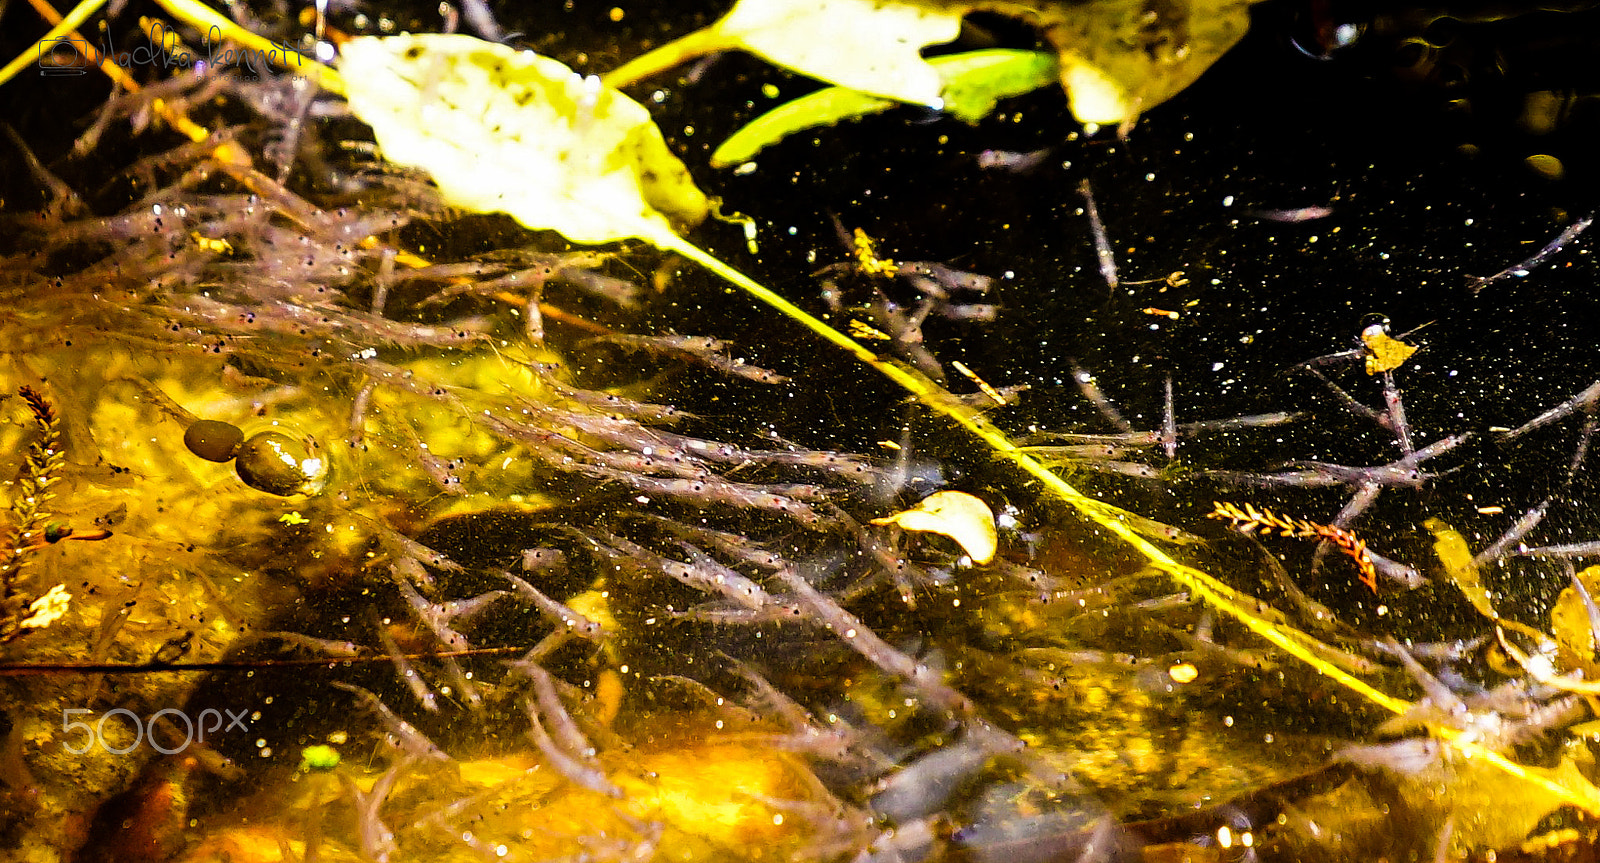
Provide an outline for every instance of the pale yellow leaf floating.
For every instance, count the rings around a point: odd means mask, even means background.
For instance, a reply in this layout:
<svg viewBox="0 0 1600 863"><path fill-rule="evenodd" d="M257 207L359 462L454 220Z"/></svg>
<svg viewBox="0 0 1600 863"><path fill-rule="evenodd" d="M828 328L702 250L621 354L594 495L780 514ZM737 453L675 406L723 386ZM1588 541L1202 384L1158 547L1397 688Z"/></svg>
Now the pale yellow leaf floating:
<svg viewBox="0 0 1600 863"><path fill-rule="evenodd" d="M676 236L671 221L693 226L707 216L708 202L667 144L645 108L623 94L576 73L556 60L464 35L432 34L353 38L340 49L346 95L356 116L372 127L387 161L424 169L432 176L449 204L474 212L506 212L528 228L556 230L575 243L597 244L638 237L662 246L662 236Z"/></svg>
<svg viewBox="0 0 1600 863"><path fill-rule="evenodd" d="M992 561L997 549L997 534L993 512L985 502L974 496L960 491L939 491L924 499L914 508L881 518L871 520L873 524L886 525L893 524L905 530L940 534L956 541L974 562L981 565Z"/></svg>
<svg viewBox="0 0 1600 863"><path fill-rule="evenodd" d="M922 4L897 0L740 0L728 14L710 26L641 56L606 76L609 83L628 82L650 75L694 57L723 50L744 49L775 64L844 87L900 101L940 107L943 83L937 70L922 59L920 48L953 41L959 34L964 5Z"/></svg>

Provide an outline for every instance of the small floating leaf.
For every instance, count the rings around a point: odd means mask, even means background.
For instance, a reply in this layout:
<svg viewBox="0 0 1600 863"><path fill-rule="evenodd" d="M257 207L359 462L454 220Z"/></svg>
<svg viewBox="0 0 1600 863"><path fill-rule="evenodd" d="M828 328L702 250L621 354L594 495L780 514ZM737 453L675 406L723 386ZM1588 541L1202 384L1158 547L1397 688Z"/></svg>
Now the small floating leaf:
<svg viewBox="0 0 1600 863"><path fill-rule="evenodd" d="M944 110L958 119L973 123L987 115L1000 99L1023 94L1055 82L1059 76L1056 58L1048 53L1006 49L993 49L932 58L926 62L937 70L943 82ZM892 100L841 87L823 89L787 103L755 119L719 146L710 159L714 167L725 167L748 160L765 147L804 129L830 125L884 111L898 104Z"/></svg>
<svg viewBox="0 0 1600 863"><path fill-rule="evenodd" d="M17 624L22 629L41 629L47 627L65 614L73 597L66 590L64 584L57 584L44 594L30 603L27 609L32 613Z"/></svg>
<svg viewBox="0 0 1600 863"><path fill-rule="evenodd" d="M737 131L716 148L709 161L713 167L727 167L748 161L761 150L789 136L807 129L827 126L885 111L900 103L842 87L829 87L788 102L762 115Z"/></svg>
<svg viewBox="0 0 1600 863"><path fill-rule="evenodd" d="M874 519L872 523L881 525L892 524L909 531L936 533L950 538L957 542L975 563L986 564L993 560L997 547L997 534L993 512L984 501L967 493L955 491L940 491L924 499L915 508L882 518Z"/></svg>
<svg viewBox="0 0 1600 863"><path fill-rule="evenodd" d="M967 123L974 123L988 115L999 100L1027 93L1045 86L1057 80L1060 74L1060 63L1057 57L1044 52L1004 49L989 49L933 58L927 61L938 70L944 82L945 111Z"/></svg>
<svg viewBox="0 0 1600 863"><path fill-rule="evenodd" d="M965 3L944 7L893 0L742 0L723 19L640 57L607 75L607 82L618 87L699 56L724 50L744 49L775 64L844 87L901 101L940 107L942 82L937 71L919 55L922 47L951 42L959 35Z"/></svg>

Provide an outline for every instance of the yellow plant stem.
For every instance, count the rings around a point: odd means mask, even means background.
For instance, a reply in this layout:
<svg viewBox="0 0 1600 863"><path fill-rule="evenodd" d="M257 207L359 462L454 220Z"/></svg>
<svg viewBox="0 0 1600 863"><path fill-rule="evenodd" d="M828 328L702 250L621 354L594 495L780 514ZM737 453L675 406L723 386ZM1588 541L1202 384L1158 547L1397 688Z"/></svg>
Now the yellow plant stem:
<svg viewBox="0 0 1600 863"><path fill-rule="evenodd" d="M695 58L737 47L713 28L704 28L667 43L632 60L600 77L604 85L615 89L619 89L672 68Z"/></svg>
<svg viewBox="0 0 1600 863"><path fill-rule="evenodd" d="M1588 788L1574 788L1549 776L1549 771L1542 768L1530 768L1512 761L1501 754L1466 739L1466 733L1458 729L1433 727L1431 732L1467 757L1480 759L1511 776L1534 785L1591 815L1600 815L1600 795L1592 784L1585 782Z"/></svg>

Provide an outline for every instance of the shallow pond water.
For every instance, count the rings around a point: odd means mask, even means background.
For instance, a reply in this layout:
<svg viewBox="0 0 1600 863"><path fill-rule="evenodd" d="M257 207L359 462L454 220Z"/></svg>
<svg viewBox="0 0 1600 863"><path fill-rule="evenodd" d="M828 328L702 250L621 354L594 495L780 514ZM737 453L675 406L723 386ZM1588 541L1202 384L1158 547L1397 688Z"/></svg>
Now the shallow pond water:
<svg viewBox="0 0 1600 863"><path fill-rule="evenodd" d="M106 97L99 75L22 77L0 88L0 113L81 202L50 196L20 156L4 159L1 475L13 478L0 626L0 848L16 860L888 860L1589 859L1600 801L1591 742L1594 610L1574 581L1600 535L1587 450L1595 422L1594 249L1593 74L1580 55L1594 13L1406 10L1366 16L1318 4L1264 3L1247 38L1191 87L1123 129L1084 130L1055 87L1012 99L976 125L910 107L797 135L726 171L708 166L710 149L755 115L815 86L750 56L723 53L631 87L699 185L756 224L754 251L737 226L708 220L690 239L949 392L918 401L870 368L694 265L635 243L576 250L555 234L445 208L421 176L376 162L366 127L289 76L136 77L218 138L187 145L146 97L120 96L89 156L63 156ZM571 3L496 12L512 39L586 71L604 71L722 12ZM984 563L940 535L897 529L885 519L939 490L974 494L999 514L998 555ZM332 17L339 30L439 29L437 10L345 6ZM1026 28L979 15L962 44L1035 46ZM1055 492L1006 453L1014 442L1108 509ZM950 392L983 410L1005 446L951 423ZM4 8L5 56L18 54L32 13ZM1330 21L1362 25L1359 39L1321 59ZM900 274L872 273L857 255L857 229ZM258 27L282 37L305 29L263 6Z"/></svg>

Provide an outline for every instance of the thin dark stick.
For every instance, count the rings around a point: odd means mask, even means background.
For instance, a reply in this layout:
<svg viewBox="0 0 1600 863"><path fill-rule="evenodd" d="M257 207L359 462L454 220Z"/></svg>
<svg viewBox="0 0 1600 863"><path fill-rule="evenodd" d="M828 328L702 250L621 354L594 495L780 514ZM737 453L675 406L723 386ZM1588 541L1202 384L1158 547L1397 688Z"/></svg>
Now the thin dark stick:
<svg viewBox="0 0 1600 863"><path fill-rule="evenodd" d="M152 663L131 664L125 663L36 663L13 665L0 665L0 677L63 673L92 674L134 674L183 673L221 671L258 671L264 668L320 666L330 668L359 664L391 662L391 657L387 655L374 656L245 661L224 661L180 664ZM499 647L403 655L404 659L413 660L519 653L525 651L525 647Z"/></svg>

